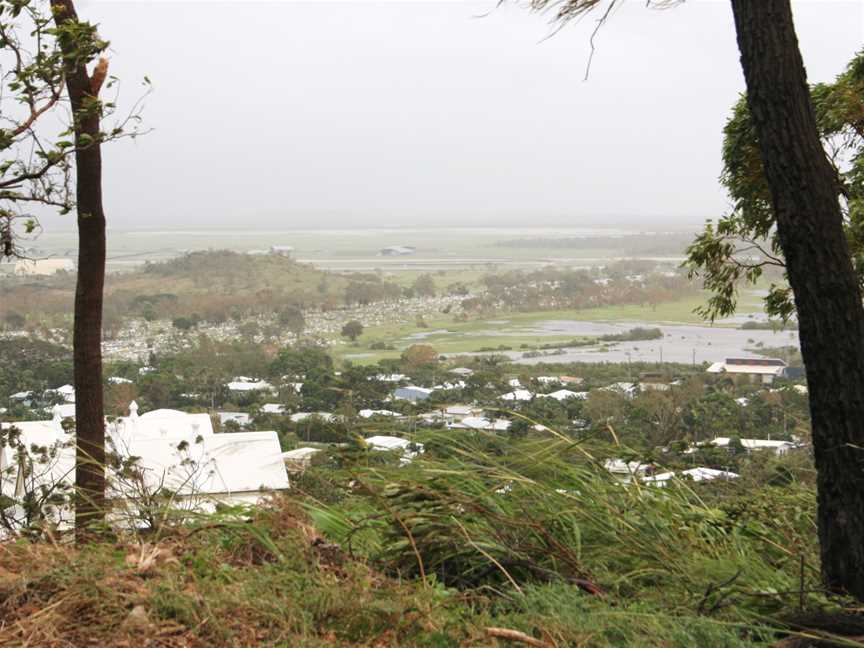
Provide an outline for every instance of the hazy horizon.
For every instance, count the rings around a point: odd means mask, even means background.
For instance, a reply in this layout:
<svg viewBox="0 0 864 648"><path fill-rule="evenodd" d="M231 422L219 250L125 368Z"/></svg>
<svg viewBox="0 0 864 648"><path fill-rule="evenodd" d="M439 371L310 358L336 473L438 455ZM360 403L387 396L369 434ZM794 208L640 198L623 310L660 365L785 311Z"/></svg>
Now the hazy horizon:
<svg viewBox="0 0 864 648"><path fill-rule="evenodd" d="M136 140L105 146L105 198L110 229L340 229L361 227L594 226L645 221L695 226L726 211L728 202L718 182L722 127L743 85L729 2L691 1L669 11L646 10L643 2L626 2L600 32L590 78L583 82L594 18L569 26L550 39L549 18L508 3L496 9L497 0L409 2L125 2L93 0L79 3L81 17L100 24L100 34L111 41L111 73L121 78L120 108L127 107L142 93L141 77L150 76L155 92L145 100L144 125L154 132ZM864 41L864 7L856 1L796 2L797 30L811 82L833 79ZM41 215L45 231L74 228L72 216Z"/></svg>

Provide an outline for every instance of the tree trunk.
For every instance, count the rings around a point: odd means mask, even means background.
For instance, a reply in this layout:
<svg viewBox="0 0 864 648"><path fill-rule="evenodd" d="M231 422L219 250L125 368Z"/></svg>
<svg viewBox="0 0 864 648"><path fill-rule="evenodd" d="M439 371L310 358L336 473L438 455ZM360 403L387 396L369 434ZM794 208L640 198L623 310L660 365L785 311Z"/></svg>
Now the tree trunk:
<svg viewBox="0 0 864 648"><path fill-rule="evenodd" d="M813 442L818 479L818 525L823 577L830 590L849 593L864 601L864 309L843 229L836 177L821 145L810 100L806 74L798 46L789 0L731 0L747 90L748 107L755 127L777 222L778 232L797 309L801 347L808 379Z"/></svg>
<svg viewBox="0 0 864 648"><path fill-rule="evenodd" d="M73 354L77 443L75 517L76 541L85 540L92 525L104 520L105 464L105 442L101 342L102 314L106 251L105 217L102 202L99 110L88 108L87 101L92 100L91 81L84 62L73 58L74 54L63 49L67 57L66 84L75 121L76 162L76 199L79 251L74 313ZM72 0L51 0L57 26L78 20ZM91 143L82 142L82 136L89 136Z"/></svg>

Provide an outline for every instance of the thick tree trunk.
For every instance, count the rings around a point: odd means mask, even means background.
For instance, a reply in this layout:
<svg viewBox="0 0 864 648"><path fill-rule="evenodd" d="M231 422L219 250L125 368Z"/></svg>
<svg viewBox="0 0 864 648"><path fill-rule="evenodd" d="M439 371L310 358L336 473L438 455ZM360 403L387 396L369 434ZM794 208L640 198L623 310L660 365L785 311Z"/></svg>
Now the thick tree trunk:
<svg viewBox="0 0 864 648"><path fill-rule="evenodd" d="M92 99L91 84L84 62L74 60L70 57L66 73L66 85L76 123L76 194L79 249L75 302L73 344L74 384L76 392L76 472L75 529L78 542L87 538L90 526L104 520L105 462L105 438L102 375L101 332L106 250L105 217L102 204L100 130L98 110L87 109L87 99ZM50 0L58 27L69 21L78 21L72 0ZM82 136L88 136L91 143L82 142Z"/></svg>
<svg viewBox="0 0 864 648"><path fill-rule="evenodd" d="M771 192L779 236L797 309L802 353L808 377L813 440L818 479L818 524L824 581L833 590L847 592L864 601L864 309L843 230L836 178L820 142L793 23L790 0L731 0L747 90L747 101L759 141L765 173Z"/></svg>

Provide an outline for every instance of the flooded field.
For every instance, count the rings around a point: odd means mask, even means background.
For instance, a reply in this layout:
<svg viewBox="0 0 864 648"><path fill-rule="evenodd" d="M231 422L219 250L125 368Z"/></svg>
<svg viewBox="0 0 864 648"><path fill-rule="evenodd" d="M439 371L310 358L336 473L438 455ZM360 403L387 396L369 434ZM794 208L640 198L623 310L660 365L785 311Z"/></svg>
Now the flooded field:
<svg viewBox="0 0 864 648"><path fill-rule="evenodd" d="M718 326L671 325L660 323L640 322L613 323L564 320L548 320L518 331L538 335L559 336L563 334L589 337L625 333L635 327L660 328L664 335L662 339L646 341L607 343L592 346L567 348L560 354L534 358L525 358L523 352L515 351L505 353L516 362L522 364L536 364L544 362L658 362L693 363L714 362L728 357L755 356L759 348L799 346L797 331L745 330Z"/></svg>

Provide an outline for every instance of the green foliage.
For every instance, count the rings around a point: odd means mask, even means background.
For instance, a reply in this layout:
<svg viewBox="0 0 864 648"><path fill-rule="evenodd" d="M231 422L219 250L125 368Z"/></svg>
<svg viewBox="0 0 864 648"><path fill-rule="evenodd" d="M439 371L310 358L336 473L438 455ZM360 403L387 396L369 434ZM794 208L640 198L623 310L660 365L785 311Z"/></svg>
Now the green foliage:
<svg viewBox="0 0 864 648"><path fill-rule="evenodd" d="M48 388L52 388L72 382L72 354L70 349L42 341L21 337L0 340L0 400L5 401L6 397L14 393L31 390L40 392Z"/></svg>
<svg viewBox="0 0 864 648"><path fill-rule="evenodd" d="M687 249L687 259L684 264L691 277L699 277L711 295L705 305L697 310L703 317L712 319L729 315L736 309L739 285L756 283L766 277L771 281L764 303L767 313L786 322L795 312L792 294L785 277L785 264L777 232L770 191L764 176L758 142L744 96L736 104L724 129L722 182L733 201L733 209L714 223L710 221ZM864 111L864 52L860 52L832 84L820 84L811 88L811 98L822 142L837 169L837 192L846 217L844 223L853 263L860 281L864 285L864 188L864 139L860 125Z"/></svg>
<svg viewBox="0 0 864 648"><path fill-rule="evenodd" d="M341 336L349 338L353 343L363 333L364 327L362 323L357 320L351 320L343 325L341 332Z"/></svg>

